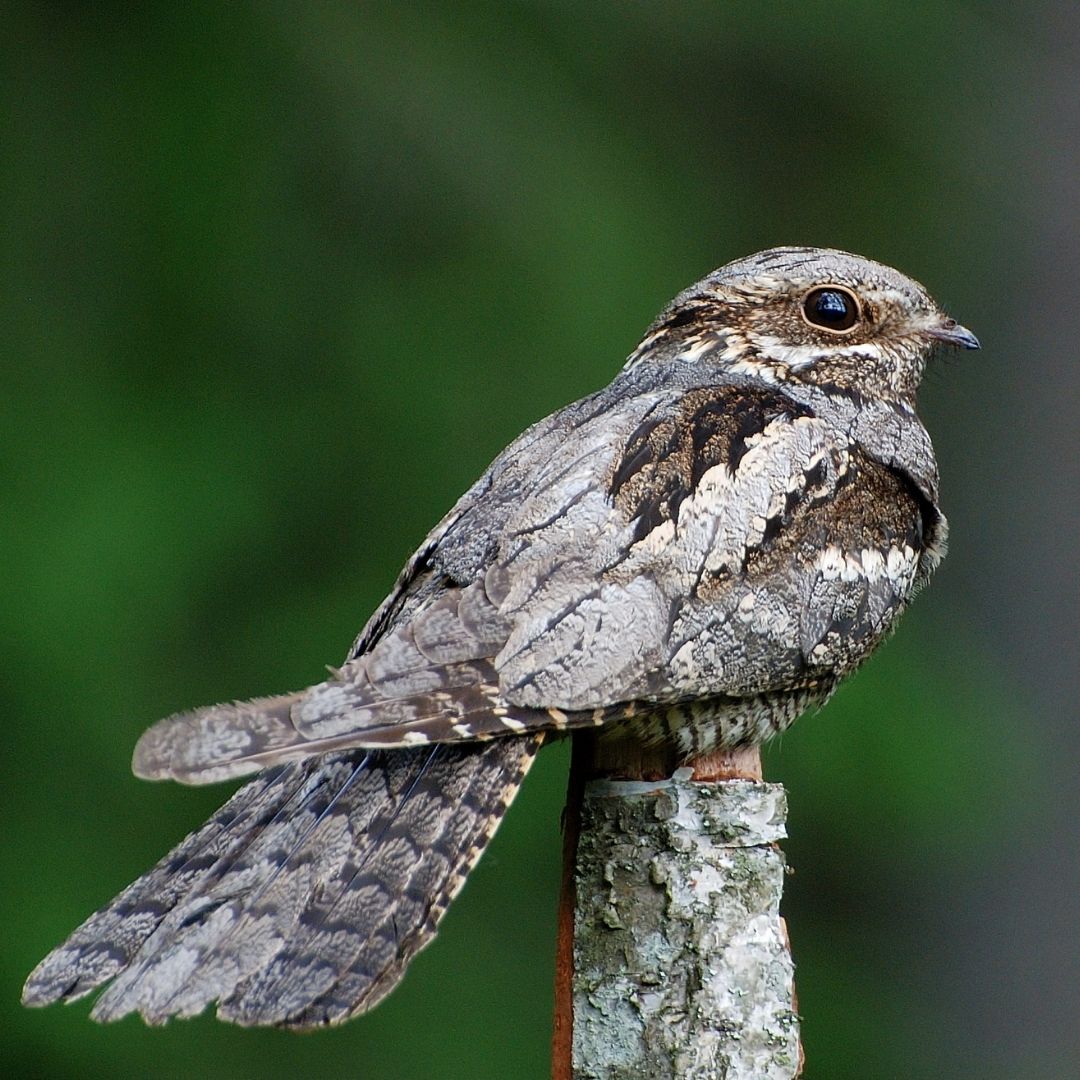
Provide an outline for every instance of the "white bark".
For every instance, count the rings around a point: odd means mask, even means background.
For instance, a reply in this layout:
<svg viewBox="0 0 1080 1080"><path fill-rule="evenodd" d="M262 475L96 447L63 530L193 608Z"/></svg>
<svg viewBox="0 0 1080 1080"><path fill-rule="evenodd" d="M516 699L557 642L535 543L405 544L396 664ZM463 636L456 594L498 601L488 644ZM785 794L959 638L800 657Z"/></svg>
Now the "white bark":
<svg viewBox="0 0 1080 1080"><path fill-rule="evenodd" d="M659 782L593 780L585 786L575 876L572 1074L576 1080L706 1080L792 1080L800 1068L799 1023L794 1008L793 967L779 907L786 864L776 843L785 836L786 797L782 785L743 780L691 782L689 769L679 769L671 780Z"/></svg>

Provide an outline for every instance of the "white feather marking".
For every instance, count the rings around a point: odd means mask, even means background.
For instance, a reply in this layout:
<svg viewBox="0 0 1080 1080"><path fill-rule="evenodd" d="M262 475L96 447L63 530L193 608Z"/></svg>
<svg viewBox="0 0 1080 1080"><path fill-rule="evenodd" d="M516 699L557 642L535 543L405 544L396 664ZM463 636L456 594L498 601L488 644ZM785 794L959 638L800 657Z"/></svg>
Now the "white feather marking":
<svg viewBox="0 0 1080 1080"><path fill-rule="evenodd" d="M675 359L681 361L689 363L697 360L705 353L717 345L717 340L709 337L702 337L693 342L688 348L676 355Z"/></svg>
<svg viewBox="0 0 1080 1080"><path fill-rule="evenodd" d="M823 359L841 356L859 357L872 360L880 360L882 356L880 347L872 343L861 343L837 347L833 346L823 347L812 345L786 344L783 340L770 335L749 335L763 357L792 370L799 370L810 366Z"/></svg>

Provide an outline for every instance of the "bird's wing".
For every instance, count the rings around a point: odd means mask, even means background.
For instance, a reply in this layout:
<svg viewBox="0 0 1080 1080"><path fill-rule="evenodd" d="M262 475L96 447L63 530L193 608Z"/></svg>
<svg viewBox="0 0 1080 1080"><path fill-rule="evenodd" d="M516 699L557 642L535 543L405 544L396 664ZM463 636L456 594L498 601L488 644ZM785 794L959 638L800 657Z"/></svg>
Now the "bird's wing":
<svg viewBox="0 0 1080 1080"><path fill-rule="evenodd" d="M296 694L198 710L162 721L145 734L134 755L137 774L202 784L288 760L350 747L405 747L597 724L647 708L696 699L742 697L800 688L850 667L881 637L909 594L922 546L919 498L901 474L864 455L856 444L806 407L770 389L722 386L637 397L617 414L596 415L568 428L551 428L528 455L509 453L507 470L528 458L529 480L515 479L517 497L497 524L484 517L499 500L499 462L484 494L448 517L397 595L397 625L330 679ZM448 586L443 561L458 536L487 536L491 559L469 582ZM439 598L403 608L424 574L441 580Z"/></svg>
<svg viewBox="0 0 1080 1080"><path fill-rule="evenodd" d="M797 690L847 669L880 638L910 592L923 542L921 497L904 474L869 457L850 435L777 391L723 385L693 389L645 416L608 467L570 503L556 490L542 490L507 524L499 561L486 574L486 591L513 628L495 660L503 699L511 705L579 712L628 701L659 704Z"/></svg>
<svg viewBox="0 0 1080 1080"><path fill-rule="evenodd" d="M133 767L139 777L202 784L244 775L288 761L355 747L405 748L433 742L480 741L497 736L568 725L559 709L504 708L495 661L513 626L487 594L486 571L497 557L504 524L525 505L537 506L554 491L570 503L601 475L641 417L673 396L672 392L633 397L614 421L587 398L533 426L510 445L430 534L404 568L394 588L358 637L345 664L325 681L295 693L201 708L166 718L146 731L135 748ZM602 716L573 717L574 724L601 722Z"/></svg>

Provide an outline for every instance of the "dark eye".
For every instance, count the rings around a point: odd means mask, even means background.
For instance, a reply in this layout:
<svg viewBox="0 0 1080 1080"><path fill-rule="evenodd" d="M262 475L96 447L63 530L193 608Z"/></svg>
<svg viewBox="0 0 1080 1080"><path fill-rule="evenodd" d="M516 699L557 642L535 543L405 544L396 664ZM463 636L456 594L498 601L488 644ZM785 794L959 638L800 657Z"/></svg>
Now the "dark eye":
<svg viewBox="0 0 1080 1080"><path fill-rule="evenodd" d="M836 287L816 288L808 293L803 304L803 314L807 321L812 325L836 332L841 332L851 329L859 319L859 308L855 297L847 291Z"/></svg>

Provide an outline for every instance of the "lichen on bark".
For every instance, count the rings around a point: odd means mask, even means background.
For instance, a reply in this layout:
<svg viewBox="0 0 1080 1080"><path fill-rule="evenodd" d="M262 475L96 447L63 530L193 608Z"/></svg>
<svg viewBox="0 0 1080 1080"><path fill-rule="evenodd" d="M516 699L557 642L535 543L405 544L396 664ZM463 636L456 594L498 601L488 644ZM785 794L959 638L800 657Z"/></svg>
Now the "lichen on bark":
<svg viewBox="0 0 1080 1080"><path fill-rule="evenodd" d="M743 780L703 783L690 781L689 770L680 770L672 780L659 782L593 780L585 786L576 861L573 999L573 1076L582 1080L629 1080L635 1078L694 1080L789 1080L799 1074L799 1020L794 1010L793 967L779 908L786 863L776 843L785 836L786 797L782 785Z"/></svg>

